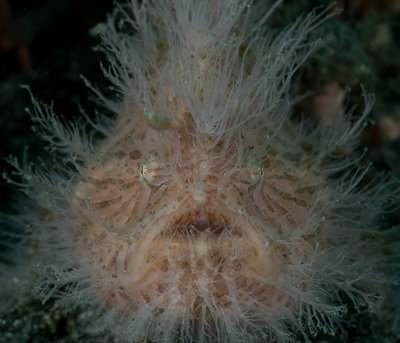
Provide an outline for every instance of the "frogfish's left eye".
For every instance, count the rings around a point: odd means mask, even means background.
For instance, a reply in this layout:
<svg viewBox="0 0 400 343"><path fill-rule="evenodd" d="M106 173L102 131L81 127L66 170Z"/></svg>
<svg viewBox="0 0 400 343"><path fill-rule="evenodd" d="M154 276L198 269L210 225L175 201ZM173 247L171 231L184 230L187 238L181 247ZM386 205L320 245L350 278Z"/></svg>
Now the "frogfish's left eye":
<svg viewBox="0 0 400 343"><path fill-rule="evenodd" d="M258 158L252 154L245 154L235 169L232 178L233 184L241 193L246 194L251 191L254 187L258 187L258 185L262 185L264 180L264 166L262 162Z"/></svg>
<svg viewBox="0 0 400 343"><path fill-rule="evenodd" d="M264 175L264 169L263 165L258 159L251 155L249 155L245 157L245 170L248 182L254 184L258 183L263 181Z"/></svg>
<svg viewBox="0 0 400 343"><path fill-rule="evenodd" d="M149 155L145 157L140 167L140 177L143 181L149 185L154 186L159 186L165 183L168 179L168 168L162 165L162 161L157 153L153 151Z"/></svg>

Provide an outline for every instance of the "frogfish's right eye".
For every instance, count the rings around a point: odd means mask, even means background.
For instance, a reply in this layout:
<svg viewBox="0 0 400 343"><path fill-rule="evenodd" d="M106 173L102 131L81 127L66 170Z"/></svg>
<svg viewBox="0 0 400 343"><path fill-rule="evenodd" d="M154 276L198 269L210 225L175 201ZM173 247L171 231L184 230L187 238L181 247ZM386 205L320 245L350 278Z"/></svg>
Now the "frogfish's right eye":
<svg viewBox="0 0 400 343"><path fill-rule="evenodd" d="M165 183L168 179L168 167L163 165L161 160L158 154L153 150L149 155L144 158L142 163L140 166L140 178L147 184L151 186L160 186Z"/></svg>

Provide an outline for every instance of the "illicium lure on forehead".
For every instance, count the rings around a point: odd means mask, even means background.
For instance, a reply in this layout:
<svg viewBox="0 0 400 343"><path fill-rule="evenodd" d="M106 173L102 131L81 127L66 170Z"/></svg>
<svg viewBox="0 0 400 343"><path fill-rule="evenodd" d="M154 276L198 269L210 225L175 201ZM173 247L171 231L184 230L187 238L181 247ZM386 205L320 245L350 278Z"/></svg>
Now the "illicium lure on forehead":
<svg viewBox="0 0 400 343"><path fill-rule="evenodd" d="M389 280L384 273L389 267L384 258L392 248L377 220L398 186L386 178L367 176L367 169L350 155L374 99L365 93L365 109L358 119L350 120L349 115L338 115L329 126L308 123L292 119L291 79L296 71L317 47L307 36L320 23L336 12L331 8L305 15L278 34L271 33L265 24L279 1L266 10L263 2L232 0L145 0L117 5L116 11L99 29L110 64L102 69L120 94L120 102L110 100L94 90L106 106L117 114L115 121L85 118L87 124L104 138L95 145L82 124L63 125L50 108L33 98L33 117L38 135L49 143L56 162L54 168L38 168L12 161L21 180L8 179L20 186L37 204L32 212L21 214L21 221L28 222L31 228L20 248L29 261L23 264L36 295L43 300L54 298L66 306L80 305L97 313L93 328L110 330L125 342L288 342L320 332L335 334L348 307L372 309L377 297ZM4 275L14 274L13 270L4 268Z"/></svg>

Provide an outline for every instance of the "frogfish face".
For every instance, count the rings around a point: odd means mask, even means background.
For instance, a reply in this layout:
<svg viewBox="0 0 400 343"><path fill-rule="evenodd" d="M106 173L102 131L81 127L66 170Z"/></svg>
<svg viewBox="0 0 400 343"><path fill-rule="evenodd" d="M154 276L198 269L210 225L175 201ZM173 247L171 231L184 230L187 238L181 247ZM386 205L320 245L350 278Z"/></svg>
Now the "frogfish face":
<svg viewBox="0 0 400 343"><path fill-rule="evenodd" d="M85 264L98 295L108 307L112 307L157 321L174 318L178 322L193 320L204 323L222 320L236 322L241 314L252 320L283 314L293 306L289 296L278 285L294 263L298 265L309 259L313 248L311 236L325 228L322 219L307 223L310 211L322 218L323 199L320 186L321 178L291 163L283 163L274 157L274 151L265 148L262 132L250 140L251 144L243 145L243 131L233 134L229 140L214 141L207 136L198 137L196 125L183 105L181 112L162 130L152 128L143 115L132 122L129 115L121 116L110 135L113 139L104 143L95 162L87 166L86 177L77 185L75 213L78 222L73 232L74 245L81 264ZM306 286L298 279L300 289Z"/></svg>

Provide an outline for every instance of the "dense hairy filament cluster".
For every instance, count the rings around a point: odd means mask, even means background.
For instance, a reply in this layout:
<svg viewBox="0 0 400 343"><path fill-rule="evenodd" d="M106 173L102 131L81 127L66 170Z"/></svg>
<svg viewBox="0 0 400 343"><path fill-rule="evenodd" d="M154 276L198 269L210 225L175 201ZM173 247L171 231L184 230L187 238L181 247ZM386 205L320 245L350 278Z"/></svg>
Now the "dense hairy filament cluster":
<svg viewBox="0 0 400 343"><path fill-rule="evenodd" d="M64 305L80 304L94 313L96 330L109 330L125 342L290 342L317 332L335 334L349 305L359 309L372 308L383 283L391 280L383 273L391 268L385 263L385 251L392 249L377 221L398 188L392 182L367 175L368 167L361 167L352 154L364 120L374 100L364 92L366 109L357 120L341 113L328 125L302 121L292 115L291 81L295 72L318 45L309 41L308 34L323 21L337 12L330 8L304 16L278 34L265 28L266 20L280 1L267 10L263 1L221 0L134 0L118 8L99 29L111 66L102 69L119 91L120 99L115 102L94 90L106 107L117 115L115 120L86 118L85 123L104 138L98 143L79 125L64 125L57 118L51 108L33 99L37 133L51 145L56 163L53 169L45 170L14 164L22 179L18 184L37 204L28 219L33 231L25 251L33 262L26 267L35 271L34 294L44 300L55 298Z"/></svg>

